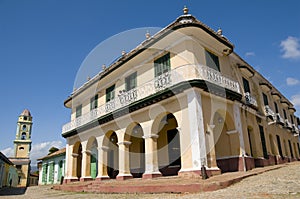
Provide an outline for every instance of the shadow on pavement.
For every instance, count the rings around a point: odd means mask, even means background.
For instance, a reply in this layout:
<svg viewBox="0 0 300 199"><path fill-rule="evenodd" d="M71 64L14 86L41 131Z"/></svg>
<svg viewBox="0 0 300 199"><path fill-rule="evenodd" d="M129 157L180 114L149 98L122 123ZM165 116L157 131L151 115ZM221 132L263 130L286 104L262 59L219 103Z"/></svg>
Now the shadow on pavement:
<svg viewBox="0 0 300 199"><path fill-rule="evenodd" d="M18 195L22 195L25 194L25 193L27 189L26 187L6 187L1 189L0 190L0 196Z"/></svg>

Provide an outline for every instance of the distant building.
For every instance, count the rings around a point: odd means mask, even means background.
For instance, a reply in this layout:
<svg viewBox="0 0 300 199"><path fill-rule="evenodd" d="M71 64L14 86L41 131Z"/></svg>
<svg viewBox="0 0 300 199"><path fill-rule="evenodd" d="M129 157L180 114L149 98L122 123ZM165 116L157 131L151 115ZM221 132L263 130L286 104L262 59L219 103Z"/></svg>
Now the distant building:
<svg viewBox="0 0 300 199"><path fill-rule="evenodd" d="M25 109L21 114L18 119L17 126L16 137L14 141L14 157L9 158L10 161L14 164L17 169L18 173L18 186L20 186L25 187L29 185L30 163L31 163L29 156L30 158L31 145L32 141L31 140L32 122L32 118L31 114L29 110Z"/></svg>
<svg viewBox="0 0 300 199"><path fill-rule="evenodd" d="M29 185L27 186L37 186L38 184L39 178L39 174L31 173L30 174L29 181Z"/></svg>
<svg viewBox="0 0 300 199"><path fill-rule="evenodd" d="M37 159L41 162L38 163L39 173L39 185L52 184L57 184L61 183L62 180L65 175L65 162L66 148L63 148L42 158Z"/></svg>
<svg viewBox="0 0 300 199"><path fill-rule="evenodd" d="M8 186L12 186L13 187L17 186L18 182L18 174L16 169L13 164L5 155L0 152L0 188Z"/></svg>
<svg viewBox="0 0 300 199"><path fill-rule="evenodd" d="M154 35L146 35L146 39L132 51L123 54L120 58L91 78L65 100L64 105L71 110L70 121L62 127L62 135L66 140L66 171L65 182L112 179L123 180L131 178L149 178L174 175L200 175L203 168L208 176L235 171L245 171L253 168L283 163L299 159L299 123L294 114L296 110L291 102L270 82L238 55L234 50L234 45L222 34L222 30L215 31L188 13L185 7L183 15Z"/></svg>

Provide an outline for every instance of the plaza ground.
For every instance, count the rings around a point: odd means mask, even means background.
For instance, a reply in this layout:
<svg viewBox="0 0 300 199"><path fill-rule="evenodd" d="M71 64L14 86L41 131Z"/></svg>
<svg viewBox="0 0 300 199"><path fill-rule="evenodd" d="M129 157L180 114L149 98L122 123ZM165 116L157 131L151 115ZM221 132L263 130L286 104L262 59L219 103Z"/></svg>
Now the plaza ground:
<svg viewBox="0 0 300 199"><path fill-rule="evenodd" d="M27 189L17 188L5 188L0 191L0 197L3 198L54 198L58 199L63 198L116 198L131 198L135 199L142 198L148 199L161 198L173 199L180 198L188 199L193 198L300 198L300 162L293 162L282 165L278 165L262 168L255 169L249 172L240 172L228 173L215 177L218 182L233 180L252 172L251 175L247 175L244 179L226 188L208 192L173 194L175 193L147 194L109 194L68 192L53 190L51 186L42 186L28 187ZM132 183L129 180L128 183Z"/></svg>

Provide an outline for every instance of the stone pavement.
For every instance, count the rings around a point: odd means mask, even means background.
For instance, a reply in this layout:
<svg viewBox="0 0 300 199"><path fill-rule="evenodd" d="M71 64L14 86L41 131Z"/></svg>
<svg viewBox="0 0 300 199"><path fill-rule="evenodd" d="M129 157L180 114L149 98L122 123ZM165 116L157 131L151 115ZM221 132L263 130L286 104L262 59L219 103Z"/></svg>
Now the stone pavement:
<svg viewBox="0 0 300 199"><path fill-rule="evenodd" d="M240 172L228 173L218 176L213 177L205 181L214 180L218 182L227 182L238 178L242 176L242 180L226 188L208 192L174 194L170 193L152 194L116 194L82 193L58 191L50 188L53 186L44 186L28 187L24 195L14 195L11 193L8 195L10 188L6 188L0 191L0 198L58 198L56 199L65 198L116 198L129 198L135 199L142 198L149 199L160 198L173 199L182 198L186 199L195 198L266 198L300 198L300 162L294 162L286 164L255 169L247 172ZM132 183L134 182L129 180L120 183ZM112 182L107 182L108 184L112 184ZM164 183L168 183L167 179ZM6 195L2 193L6 191ZM172 181L172 178L168 179Z"/></svg>

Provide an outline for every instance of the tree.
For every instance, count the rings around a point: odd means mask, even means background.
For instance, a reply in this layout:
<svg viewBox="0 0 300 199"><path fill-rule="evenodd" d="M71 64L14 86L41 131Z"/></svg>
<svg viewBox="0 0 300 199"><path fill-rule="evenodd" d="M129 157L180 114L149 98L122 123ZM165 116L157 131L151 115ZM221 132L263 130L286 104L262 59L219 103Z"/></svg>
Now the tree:
<svg viewBox="0 0 300 199"><path fill-rule="evenodd" d="M48 156L49 155L59 150L59 149L55 147L51 147L49 150Z"/></svg>

